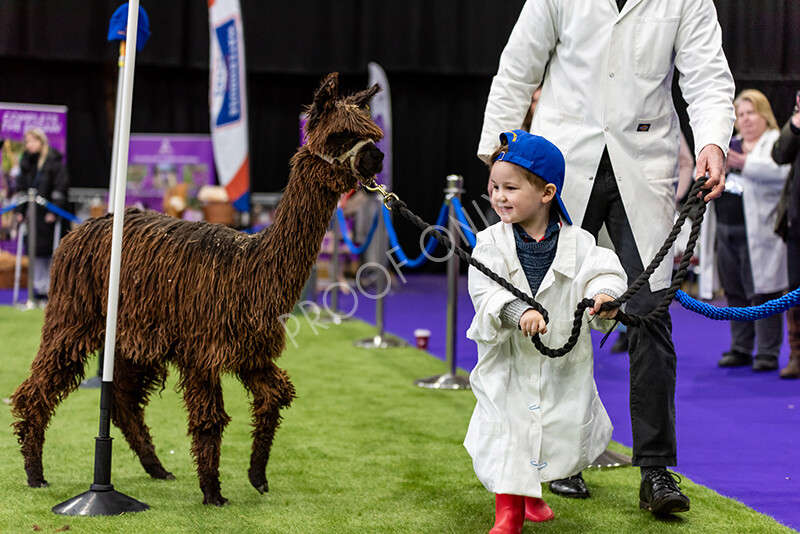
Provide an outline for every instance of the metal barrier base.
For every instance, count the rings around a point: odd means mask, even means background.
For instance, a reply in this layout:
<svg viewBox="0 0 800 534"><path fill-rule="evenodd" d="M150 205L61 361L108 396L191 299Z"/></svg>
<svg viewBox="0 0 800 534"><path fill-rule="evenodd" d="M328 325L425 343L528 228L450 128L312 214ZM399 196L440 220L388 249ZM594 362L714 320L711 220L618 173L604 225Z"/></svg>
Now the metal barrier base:
<svg viewBox="0 0 800 534"><path fill-rule="evenodd" d="M390 338L379 335L373 337L360 340L354 342L354 345L361 348L370 349L381 349L402 347L409 346L406 342L402 340L394 338Z"/></svg>
<svg viewBox="0 0 800 534"><path fill-rule="evenodd" d="M38 300L34 299L35 300L28 300L24 302L17 303L14 307L19 310L26 311L36 309L41 309L45 307L47 302L42 300Z"/></svg>
<svg viewBox="0 0 800 534"><path fill-rule="evenodd" d="M416 380L414 384L421 387L432 389L448 389L452 390L471 389L468 376L455 375L447 373L449 374L438 375Z"/></svg>
<svg viewBox="0 0 800 534"><path fill-rule="evenodd" d="M592 468L596 468L600 469L605 468L620 467L632 465L630 457L624 454L607 449L587 467Z"/></svg>
<svg viewBox="0 0 800 534"><path fill-rule="evenodd" d="M351 320L351 317L347 317L343 315L339 314L331 313L322 313L318 319L318 322L326 324L330 324L339 325L343 323Z"/></svg>

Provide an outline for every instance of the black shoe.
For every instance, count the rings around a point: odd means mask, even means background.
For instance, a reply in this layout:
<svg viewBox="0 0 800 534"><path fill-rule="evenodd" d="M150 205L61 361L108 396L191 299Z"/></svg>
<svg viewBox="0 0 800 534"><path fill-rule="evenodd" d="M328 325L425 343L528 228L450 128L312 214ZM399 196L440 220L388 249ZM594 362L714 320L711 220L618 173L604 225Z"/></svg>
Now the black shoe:
<svg viewBox="0 0 800 534"><path fill-rule="evenodd" d="M640 508L651 511L655 515L664 515L690 511L690 502L687 496L681 492L676 482L680 483L681 480L679 476L662 468L650 468L642 478L640 488Z"/></svg>
<svg viewBox="0 0 800 534"><path fill-rule="evenodd" d="M590 497L590 493L586 485L581 473L575 475L568 478L551 481L549 484L550 491L555 494L563 497L585 499Z"/></svg>
<svg viewBox="0 0 800 534"><path fill-rule="evenodd" d="M610 350L611 353L623 353L628 352L628 338L626 332L620 332L617 338L612 346Z"/></svg>
<svg viewBox="0 0 800 534"><path fill-rule="evenodd" d="M756 355L755 359L753 360L752 367L753 371L759 372L768 371L773 371L778 369L778 360L777 356Z"/></svg>
<svg viewBox="0 0 800 534"><path fill-rule="evenodd" d="M731 367L750 366L753 362L752 356L736 351L723 352L723 357L718 361L718 367Z"/></svg>

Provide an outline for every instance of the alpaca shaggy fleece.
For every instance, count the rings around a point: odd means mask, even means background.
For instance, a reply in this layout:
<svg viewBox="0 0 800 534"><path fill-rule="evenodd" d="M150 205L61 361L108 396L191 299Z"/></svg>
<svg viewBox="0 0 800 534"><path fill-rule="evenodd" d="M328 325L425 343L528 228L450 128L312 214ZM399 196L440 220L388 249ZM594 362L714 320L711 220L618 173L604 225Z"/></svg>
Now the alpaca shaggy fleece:
<svg viewBox="0 0 800 534"><path fill-rule="evenodd" d="M126 210L124 222L111 420L121 431L147 473L158 479L172 478L156 454L143 414L151 393L164 385L169 362L181 373L178 383L188 414L188 429L204 504L224 505L227 501L220 492L219 465L222 434L230 419L225 410L219 377L226 373L236 375L251 395L252 445L248 478L260 493L268 490L266 470L273 438L281 419L280 409L288 406L296 394L288 376L275 362L285 347L285 330L281 319L291 312L309 275L339 197L358 185L358 178L372 176L382 169L382 154L371 142L342 162L334 160L364 140L378 141L383 134L369 116L368 102L380 89L376 86L344 98L338 96L338 76L335 72L324 79L308 109L307 142L292 158L288 184L270 230L250 236L221 225L183 221L151 211ZM46 309L40 347L27 378L12 395L14 431L21 446L29 487L47 486L41 460L46 428L58 404L82 382L85 360L104 345L112 228L112 216L89 220L65 237L53 257L50 298Z"/></svg>

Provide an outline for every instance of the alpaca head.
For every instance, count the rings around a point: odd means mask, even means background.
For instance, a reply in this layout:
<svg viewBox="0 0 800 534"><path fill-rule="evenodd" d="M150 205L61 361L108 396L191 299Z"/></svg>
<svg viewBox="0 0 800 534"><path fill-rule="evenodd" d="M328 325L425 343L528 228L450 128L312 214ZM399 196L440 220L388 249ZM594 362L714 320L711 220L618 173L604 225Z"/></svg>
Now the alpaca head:
<svg viewBox="0 0 800 534"><path fill-rule="evenodd" d="M377 83L370 88L345 97L338 96L338 73L332 73L326 76L316 93L312 104L307 107L306 139L309 151L335 164L344 164L356 172L348 174L347 183L328 184L337 192L343 193L356 187L360 178L369 178L382 171L383 153L372 143L362 144L355 153L348 156L349 152L360 143L367 141L376 142L383 138L383 133L370 116L369 103L374 95L381 90Z"/></svg>

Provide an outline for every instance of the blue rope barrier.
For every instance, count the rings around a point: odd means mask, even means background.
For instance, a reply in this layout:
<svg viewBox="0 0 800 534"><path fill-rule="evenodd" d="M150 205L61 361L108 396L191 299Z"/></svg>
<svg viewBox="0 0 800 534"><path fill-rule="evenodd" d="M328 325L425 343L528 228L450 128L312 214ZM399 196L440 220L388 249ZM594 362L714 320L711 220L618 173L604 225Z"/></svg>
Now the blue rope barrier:
<svg viewBox="0 0 800 534"><path fill-rule="evenodd" d="M452 200L456 215L464 236L471 247L474 248L476 244L476 236L472 229L471 225L467 222L463 207L460 201L456 196L451 199Z"/></svg>
<svg viewBox="0 0 800 534"><path fill-rule="evenodd" d="M12 210L18 206L18 204L16 203L14 203L1 209L0 210L0 215L7 213L7 212Z"/></svg>
<svg viewBox="0 0 800 534"><path fill-rule="evenodd" d="M72 222L79 224L83 222L80 218L64 210L48 201L45 200L44 207L55 214L60 216Z"/></svg>
<svg viewBox="0 0 800 534"><path fill-rule="evenodd" d="M389 209L384 205L382 209L384 222L392 246L397 257L403 265L412 268L418 267L426 262L428 258L434 251L438 243L435 237L431 236L426 244L424 252L420 254L417 258L409 259L400 246L397 236L392 224ZM434 226L445 228L447 220L448 207L447 203L443 203Z"/></svg>
<svg viewBox="0 0 800 534"><path fill-rule="evenodd" d="M342 238L347 247L352 254L362 254L367 249L370 244L379 221L379 214L376 212L365 242L360 246L355 245L348 234L345 217L341 208L337 208L336 212L337 220Z"/></svg>
<svg viewBox="0 0 800 534"><path fill-rule="evenodd" d="M260 224L249 228L243 229L242 232L248 234L254 234L258 233L264 229L269 225L265 224Z"/></svg>
<svg viewBox="0 0 800 534"><path fill-rule="evenodd" d="M717 307L697 300L680 290L676 292L675 298L684 308L703 315L708 318L715 320L744 321L752 321L762 319L785 311L790 308L800 304L800 287L781 297L767 302L758 306L742 307Z"/></svg>

